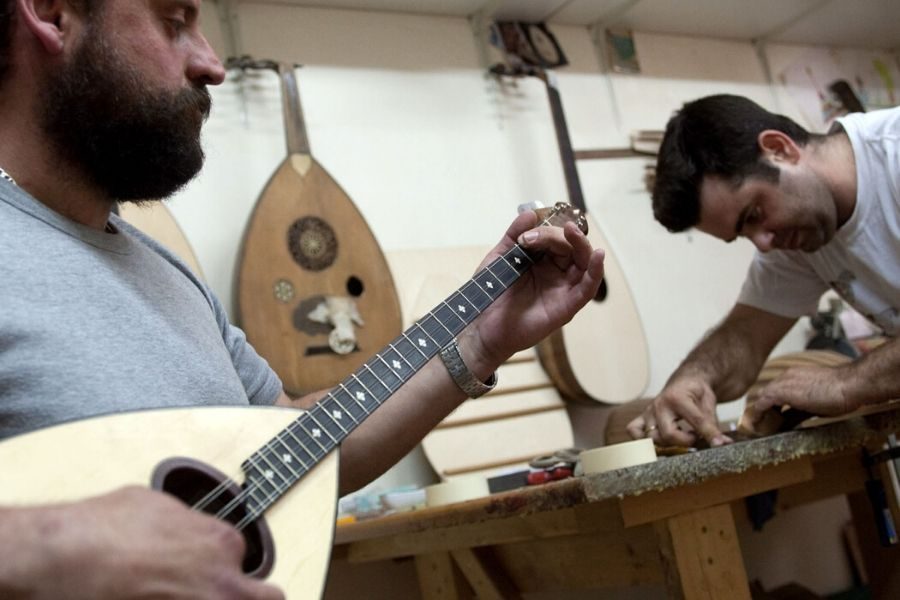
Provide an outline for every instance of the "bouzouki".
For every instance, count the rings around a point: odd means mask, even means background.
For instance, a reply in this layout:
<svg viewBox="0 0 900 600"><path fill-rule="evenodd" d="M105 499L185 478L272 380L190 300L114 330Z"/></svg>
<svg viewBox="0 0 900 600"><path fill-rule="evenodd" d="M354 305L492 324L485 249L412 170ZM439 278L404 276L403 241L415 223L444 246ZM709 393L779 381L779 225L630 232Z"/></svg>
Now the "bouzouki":
<svg viewBox="0 0 900 600"><path fill-rule="evenodd" d="M286 390L294 396L331 387L363 363L365 359L402 331L401 309L388 264L371 230L349 196L312 156L302 112L294 65L267 61L256 61L246 58L229 60L229 67L245 69L272 69L279 73L288 153L266 185L249 221L240 250L236 278L236 320L246 333L249 341L281 377Z"/></svg>
<svg viewBox="0 0 900 600"><path fill-rule="evenodd" d="M537 77L545 84L550 106L570 204L582 211L589 226L588 237L594 247L605 248L604 281L596 297L577 313L570 322L538 344L537 349L541 362L552 380L566 399L578 402L620 404L637 398L644 390L649 379L649 354L646 340L637 309L624 274L600 228L587 211L555 74L539 67L524 64L512 69L500 65L491 69L496 75Z"/></svg>
<svg viewBox="0 0 900 600"><path fill-rule="evenodd" d="M320 598L323 589L334 529L337 494L338 446L347 436L540 259L516 245L489 264L306 411L272 407L211 407L150 410L86 419L17 436L0 443L0 465L16 465L19 478L8 468L0 479L0 505L15 506L64 502L98 495L128 484L146 485L170 493L193 507L230 522L242 531L248 547L243 566L245 572L279 585L290 599ZM561 203L551 210L542 224L555 224L574 219L584 231L584 222L577 210ZM241 474L236 480L225 474Z"/></svg>

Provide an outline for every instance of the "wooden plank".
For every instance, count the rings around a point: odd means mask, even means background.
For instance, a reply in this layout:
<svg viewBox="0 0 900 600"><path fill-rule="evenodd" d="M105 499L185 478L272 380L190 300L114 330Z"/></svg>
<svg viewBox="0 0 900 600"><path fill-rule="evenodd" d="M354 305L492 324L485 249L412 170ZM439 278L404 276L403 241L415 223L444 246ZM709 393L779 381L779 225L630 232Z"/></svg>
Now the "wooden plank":
<svg viewBox="0 0 900 600"><path fill-rule="evenodd" d="M617 504L612 501L584 505L576 507L522 515L513 511L508 518L490 519L489 515L504 511L502 506L489 505L480 519L471 514L460 518L459 523L451 526L431 526L421 523L415 531L392 533L383 530L380 536L370 531L356 534L361 538L348 544L348 562L364 562L424 554L435 552L552 538L570 535L622 530L622 525ZM481 502L477 500L428 510L440 511L450 518L460 513L467 504ZM337 537L346 540L347 535L338 528ZM399 524L396 529L406 529L405 525Z"/></svg>
<svg viewBox="0 0 900 600"><path fill-rule="evenodd" d="M415 556L415 565L423 600L455 600L469 597L461 587L450 556L448 552L438 552Z"/></svg>
<svg viewBox="0 0 900 600"><path fill-rule="evenodd" d="M479 600L519 600L521 596L513 583L505 574L500 566L480 555L471 549L451 550L451 555Z"/></svg>
<svg viewBox="0 0 900 600"><path fill-rule="evenodd" d="M498 395L491 392L480 398L464 402L438 425L438 429L503 419L521 415L556 410L565 411L566 406L554 388L527 391L511 394L502 394Z"/></svg>
<svg viewBox="0 0 900 600"><path fill-rule="evenodd" d="M718 600L724 598L731 600L750 600L751 597L736 530L730 507L725 504L701 509L672 517L657 527L665 551L661 553L664 558L670 597L688 600Z"/></svg>
<svg viewBox="0 0 900 600"><path fill-rule="evenodd" d="M813 479L814 472L811 460L808 456L761 469L751 469L743 473L727 475L695 485L690 485L637 495L624 497L620 501L623 518L626 527L650 522L682 513L686 513L698 508L731 501L765 491Z"/></svg>
<svg viewBox="0 0 900 600"><path fill-rule="evenodd" d="M569 590L623 589L644 586L659 588L663 583L658 552L658 541L653 526L646 525L617 531L579 534L491 547L492 552L522 594Z"/></svg>
<svg viewBox="0 0 900 600"><path fill-rule="evenodd" d="M508 464L524 456L534 457L551 454L560 449L574 446L574 440L567 412L561 407L560 409L471 424L464 427L436 428L423 440L422 447L433 468L439 473L462 470L490 463Z"/></svg>

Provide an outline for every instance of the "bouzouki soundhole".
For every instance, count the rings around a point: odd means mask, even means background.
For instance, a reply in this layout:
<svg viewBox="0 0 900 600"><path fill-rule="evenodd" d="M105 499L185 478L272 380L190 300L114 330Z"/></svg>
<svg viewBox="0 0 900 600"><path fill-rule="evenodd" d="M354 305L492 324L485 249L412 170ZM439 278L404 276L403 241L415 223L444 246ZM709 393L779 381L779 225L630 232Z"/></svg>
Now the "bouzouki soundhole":
<svg viewBox="0 0 900 600"><path fill-rule="evenodd" d="M169 493L192 507L202 500L213 490L222 486L215 498L201 511L214 515L243 491L240 487L212 466L190 458L176 457L159 463L153 473L150 484L153 489ZM249 575L261 579L269 575L274 564L275 552L273 539L264 518L260 516L241 530L246 543L246 551L241 569ZM244 504L240 502L223 520L235 525L247 515Z"/></svg>
<svg viewBox="0 0 900 600"><path fill-rule="evenodd" d="M312 271L321 271L331 266L336 260L338 249L338 243L334 231L326 221L314 216L308 216L296 220L288 230L288 245L294 261L304 269Z"/></svg>

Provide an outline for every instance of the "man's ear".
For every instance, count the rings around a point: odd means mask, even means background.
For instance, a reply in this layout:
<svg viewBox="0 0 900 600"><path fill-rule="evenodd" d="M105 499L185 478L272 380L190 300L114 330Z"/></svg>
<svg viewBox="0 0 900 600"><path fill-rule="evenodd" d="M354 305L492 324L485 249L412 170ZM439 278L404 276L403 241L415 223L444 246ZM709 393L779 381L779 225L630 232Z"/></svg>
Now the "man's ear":
<svg viewBox="0 0 900 600"><path fill-rule="evenodd" d="M760 148L762 158L767 159L774 163L781 162L795 163L799 161L801 154L801 148L797 144L790 136L783 132L769 129L761 132L758 136L758 144Z"/></svg>
<svg viewBox="0 0 900 600"><path fill-rule="evenodd" d="M16 0L18 8L18 15L24 25L34 36L47 52L55 54L62 52L66 30L70 19L72 15L70 3L66 0Z"/></svg>

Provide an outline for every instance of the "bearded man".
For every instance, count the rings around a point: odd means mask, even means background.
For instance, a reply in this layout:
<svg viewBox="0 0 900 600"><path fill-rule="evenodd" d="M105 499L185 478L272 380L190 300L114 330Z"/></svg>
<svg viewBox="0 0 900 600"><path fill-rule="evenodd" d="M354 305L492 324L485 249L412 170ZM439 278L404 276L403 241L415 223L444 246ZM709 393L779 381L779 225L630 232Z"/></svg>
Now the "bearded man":
<svg viewBox="0 0 900 600"><path fill-rule="evenodd" d="M192 405L278 405L305 409L321 394L293 400L284 393L280 380L233 326L213 293L170 252L111 214L116 202L165 197L189 181L201 168L200 128L211 107L206 87L223 82L225 72L199 25L200 0L3 0L0 20L0 281L0 439L68 420L125 410ZM232 526L190 509L163 493L130 487L68 504L0 509L0 596L39 598L281 598L283 592L241 571L245 540ZM406 453L469 394L482 392L495 369L512 353L531 346L564 323L597 292L602 275L602 256L576 227L539 227L532 211L518 217L486 260L496 258L517 243L546 256L477 319L346 438L341 449L340 491L345 494L373 479ZM18 465L3 465L14 476Z"/></svg>

